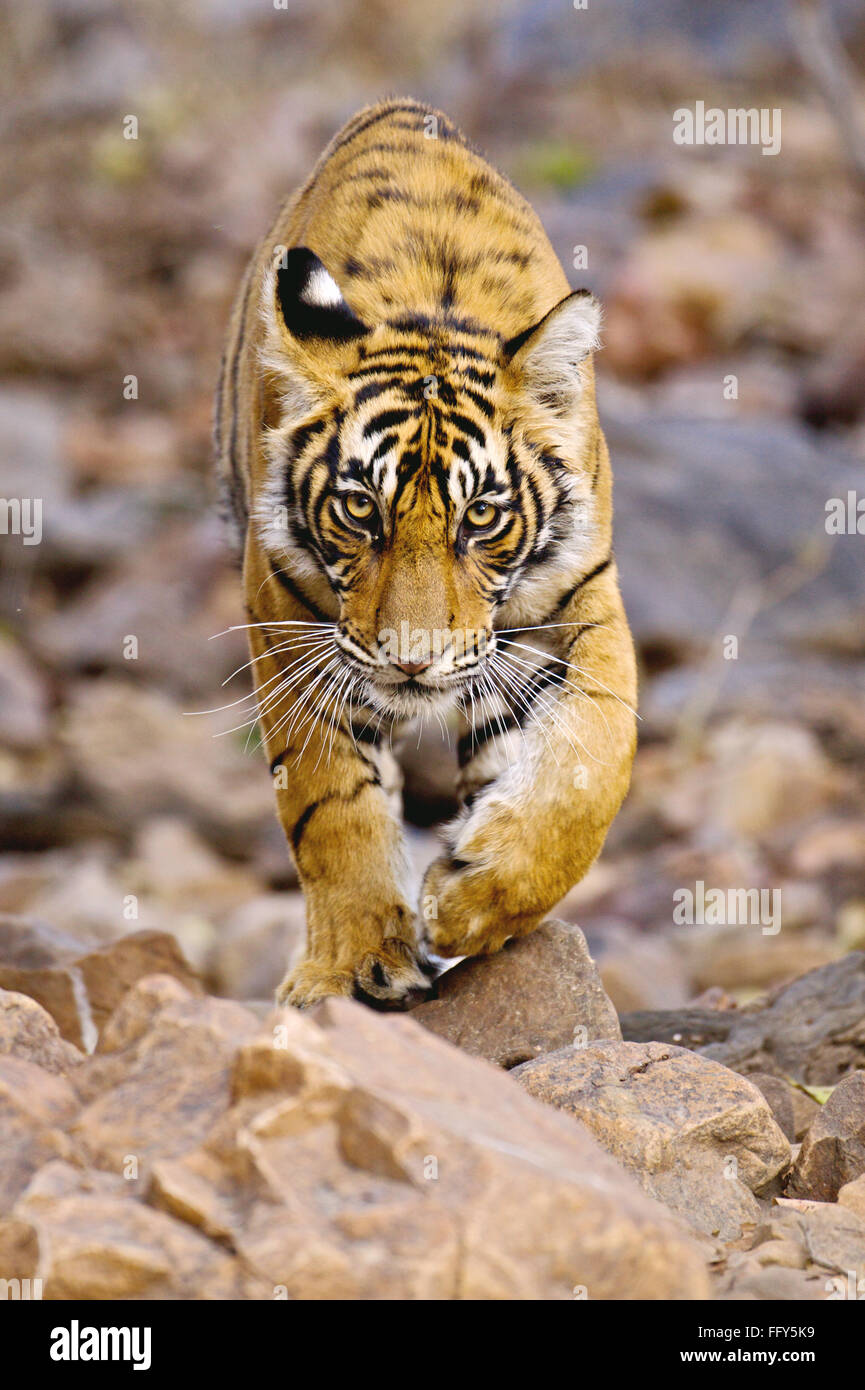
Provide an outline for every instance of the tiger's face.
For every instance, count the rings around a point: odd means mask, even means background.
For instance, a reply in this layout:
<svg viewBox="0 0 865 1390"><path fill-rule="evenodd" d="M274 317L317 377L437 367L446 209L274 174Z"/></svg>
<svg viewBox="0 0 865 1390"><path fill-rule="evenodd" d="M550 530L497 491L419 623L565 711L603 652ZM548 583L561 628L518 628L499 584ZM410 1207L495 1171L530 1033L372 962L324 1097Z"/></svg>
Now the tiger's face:
<svg viewBox="0 0 865 1390"><path fill-rule="evenodd" d="M274 411L268 441L274 499L281 499L281 535L268 520L263 533L272 550L291 553L293 566L325 573L334 597L336 646L345 665L362 680L364 696L375 708L398 717L446 707L478 681L495 646L495 619L518 585L539 581L549 567L572 566L575 548L587 546L590 531L585 482L573 461L573 443L579 436L580 363L595 342L596 303L587 296L570 296L567 325L541 323L541 339L568 337L566 381L550 367L550 343L538 354L537 331L507 343L478 324L399 319L369 329L353 315L335 283L310 251L290 251L273 287L296 370Z"/></svg>

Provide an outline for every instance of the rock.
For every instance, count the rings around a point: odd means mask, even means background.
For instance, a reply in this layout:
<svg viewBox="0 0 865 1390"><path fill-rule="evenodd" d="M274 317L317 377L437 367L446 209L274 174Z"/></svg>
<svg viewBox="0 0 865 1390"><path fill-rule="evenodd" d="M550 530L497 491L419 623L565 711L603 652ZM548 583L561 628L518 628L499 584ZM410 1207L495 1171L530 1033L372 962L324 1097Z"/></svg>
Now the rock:
<svg viewBox="0 0 865 1390"><path fill-rule="evenodd" d="M3 1271L2 1277L8 1279L26 1279L35 1277L38 1266L38 1242L34 1228L28 1222L13 1220L0 1220L0 1267Z"/></svg>
<svg viewBox="0 0 865 1390"><path fill-rule="evenodd" d="M651 1201L582 1129L533 1101L497 1069L448 1045L407 1016L379 1015L349 1000L328 1000L306 1014L280 1010L253 1037L238 1038L230 1081L231 1108L218 1117L197 1149L154 1160L150 1199L197 1230L229 1243L246 1269L290 1298L341 1299L567 1299L580 1287L592 1298L700 1298L708 1291L702 1252L662 1207ZM186 1034L213 1001L181 997L174 982L166 982L149 1025L136 1013L141 1046L181 1010ZM123 1007L131 1012L134 990Z"/></svg>
<svg viewBox="0 0 865 1390"><path fill-rule="evenodd" d="M698 1051L710 1042L727 1040L736 1024L739 1013L733 1009L718 1009L699 1006L678 1009L642 1010L623 1013L620 1019L624 1041L633 1042L666 1042Z"/></svg>
<svg viewBox="0 0 865 1390"><path fill-rule="evenodd" d="M819 1201L834 1201L842 1187L865 1174L865 1071L856 1071L842 1079L835 1087L808 1130L795 1164L789 1188L790 1194Z"/></svg>
<svg viewBox="0 0 865 1390"><path fill-rule="evenodd" d="M794 1115L795 1142L800 1142L804 1137L811 1124L820 1110L820 1103L798 1085L792 1085L790 1092Z"/></svg>
<svg viewBox="0 0 865 1390"><path fill-rule="evenodd" d="M272 788L260 761L244 755L241 748L213 735L230 727L217 716L184 717L184 708L163 694L117 679L84 682L72 688L61 733L81 786L115 830L130 827L146 816L173 814L189 821L208 842L222 852L244 859L260 834L267 834L273 819ZM147 758L129 758L130 745L148 749Z"/></svg>
<svg viewBox="0 0 865 1390"><path fill-rule="evenodd" d="M418 1005L412 1012L415 1020L472 1055L479 1056L507 1068L574 1042L621 1037L616 1013L605 993L580 928L559 921L546 921L532 935L510 942L492 958L466 958L440 977L437 983L438 997Z"/></svg>
<svg viewBox="0 0 865 1390"><path fill-rule="evenodd" d="M49 735L47 696L44 684L20 647L5 636L0 636L0 744L17 750L37 748Z"/></svg>
<svg viewBox="0 0 865 1390"><path fill-rule="evenodd" d="M838 1202L839 1206L850 1210L861 1219L865 1221L865 1173L841 1187L838 1194Z"/></svg>
<svg viewBox="0 0 865 1390"><path fill-rule="evenodd" d="M750 1072L747 1079L762 1093L768 1104L779 1127L789 1141L796 1142L796 1119L793 1098L794 1088L784 1079L767 1073Z"/></svg>
<svg viewBox="0 0 865 1390"><path fill-rule="evenodd" d="M246 1035L257 1030L259 1022L238 1004L210 998L199 999L171 975L144 978L130 990L102 1033L98 1052L75 1071L75 1087L85 1104L73 1130L92 1163L119 1173L129 1155L135 1158L140 1176L145 1176L154 1157L180 1155L199 1143L229 1104L228 1085L233 1051Z"/></svg>
<svg viewBox="0 0 865 1390"><path fill-rule="evenodd" d="M630 1014L622 1018L623 1036L632 1041L674 1041L745 1075L757 1070L812 1085L834 1085L847 1071L865 1067L865 952L856 952L804 974L773 992L769 999L733 1011L677 1010Z"/></svg>
<svg viewBox="0 0 865 1390"><path fill-rule="evenodd" d="M612 949L606 949L598 956L598 968L602 984L613 1006L619 1014L636 1010L674 1008L684 1006L688 1000L690 984L681 954L670 941L633 932L621 933L618 943L613 937ZM610 933L604 932L605 948L610 939Z"/></svg>
<svg viewBox="0 0 865 1390"><path fill-rule="evenodd" d="M137 678L151 685L173 690L194 701L202 690L218 690L223 679L247 660L244 633L226 631L235 618L236 590L225 573L222 525L214 509L205 508L193 519L164 516L153 537L142 536L109 572L100 572L62 606L36 619L31 635L36 652L69 675L95 669L124 675L133 669ZM247 687L240 681L212 704L226 704L243 695ZM129 658L128 638L131 633L137 640L134 659ZM208 641L215 633L227 633L219 642ZM178 641L177 621L183 624L183 640ZM165 621L167 611L176 616L173 624ZM239 718L231 718L224 727L240 722ZM226 713L237 716L239 705Z"/></svg>
<svg viewBox="0 0 865 1390"><path fill-rule="evenodd" d="M146 1299L222 1300L248 1296L266 1297L273 1292L249 1277L232 1256L179 1220L134 1200L124 1190L123 1179L103 1174L82 1175L65 1163L50 1163L38 1175L17 1205L18 1220L31 1224L38 1243L44 1297L56 1300Z"/></svg>
<svg viewBox="0 0 865 1390"><path fill-rule="evenodd" d="M271 997L286 972L287 963L305 942L305 908L301 893L271 893L254 896L230 916L218 935L208 969L218 993L244 1000Z"/></svg>
<svg viewBox="0 0 865 1390"><path fill-rule="evenodd" d="M83 1060L83 1054L75 1047L61 1038L57 1025L52 1016L28 995L0 989L0 1054L19 1058L32 1063L53 1074L64 1075Z"/></svg>
<svg viewBox="0 0 865 1390"><path fill-rule="evenodd" d="M739 1268L727 1279L722 1281L718 1296L721 1300L748 1301L824 1301L827 1296L827 1279L825 1273L812 1266L805 1269L791 1268L778 1265L763 1267L756 1261L750 1261Z"/></svg>
<svg viewBox="0 0 865 1390"><path fill-rule="evenodd" d="M3 1161L0 1165L0 1217L8 1215L33 1174L50 1159L70 1156L74 1149L64 1131L79 1110L76 1096L67 1081L17 1057L1 1056L0 1061L0 1131L2 1135Z"/></svg>
<svg viewBox="0 0 865 1390"><path fill-rule="evenodd" d="M762 1095L747 1080L686 1050L668 1045L603 1042L582 1049L566 1048L518 1067L512 1075L531 1093L582 1121L604 1147L636 1176L646 1190L704 1232L735 1240L746 1223L755 1220L760 1210L753 1194L766 1188L790 1163L790 1149Z"/></svg>
<svg viewBox="0 0 865 1390"><path fill-rule="evenodd" d="M832 820L810 828L797 841L792 854L792 863L795 870L803 875L814 876L842 869L860 869L865 859L865 819L853 820Z"/></svg>
<svg viewBox="0 0 865 1390"><path fill-rule="evenodd" d="M844 1275L855 1270L859 1276L865 1274L865 1221L851 1210L834 1204L809 1201L798 1206L784 1203L778 1207L767 1227L767 1234L798 1241L806 1252L809 1262L833 1273Z"/></svg>
<svg viewBox="0 0 865 1390"><path fill-rule="evenodd" d="M837 779L815 735L801 724L764 721L758 724L742 719L734 719L720 727L710 739L709 751L717 773L711 783L711 818L731 834L754 837L773 829L792 818L799 819L822 808L832 796Z"/></svg>
<svg viewBox="0 0 865 1390"><path fill-rule="evenodd" d="M598 392L606 434L616 467L617 550L628 561L622 564L622 591L632 630L640 644L657 643L662 651L704 650L708 634L723 631L735 596L740 603L747 585L759 596L766 577L797 563L802 583L779 600L759 607L739 661L723 661L719 651L717 699L722 709L739 706L747 691L749 708L774 722L781 707L788 719L821 682L803 668L803 656L814 650L814 636L849 629L858 617L865 592L865 573L856 546L829 545L825 563L811 565L803 556L801 538L812 534L813 518L825 516L825 501L861 487L861 473L853 456L787 421L676 418L642 410L629 413L604 400L604 387ZM640 707L650 719L674 716L706 678L696 667L689 673L677 666L647 689ZM820 796L818 769L809 755L790 772ZM664 579L665 557L679 551L678 583L670 585ZM723 519L723 524L705 525L707 498ZM700 542L683 554L682 535L699 535ZM762 668L753 644L759 643L767 661ZM779 661L786 649L794 660ZM798 808L782 807L785 818ZM747 761L746 739L739 745ZM825 682L827 664L819 666Z"/></svg>
<svg viewBox="0 0 865 1390"><path fill-rule="evenodd" d="M197 990L201 985L183 957L173 936L149 931L136 932L82 955L77 942L47 928L33 929L29 924L7 920L0 962L0 988L21 992L37 1000L54 1018L63 1037L76 1046L92 1052L104 1022L136 980L151 974L170 974Z"/></svg>
<svg viewBox="0 0 865 1390"><path fill-rule="evenodd" d="M783 888L781 894L781 930L778 935L763 934L759 926L741 925L714 927L693 927L682 929L678 942L682 963L697 990L718 987L727 990L768 989L832 962L841 954L841 947L820 930L786 932L787 923L783 918Z"/></svg>

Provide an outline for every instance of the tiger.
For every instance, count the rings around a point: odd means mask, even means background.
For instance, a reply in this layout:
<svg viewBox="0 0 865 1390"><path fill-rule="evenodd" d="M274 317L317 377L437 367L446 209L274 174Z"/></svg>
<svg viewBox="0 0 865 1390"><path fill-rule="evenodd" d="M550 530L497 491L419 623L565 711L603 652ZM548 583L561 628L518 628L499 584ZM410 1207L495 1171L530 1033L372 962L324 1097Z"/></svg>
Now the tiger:
<svg viewBox="0 0 865 1390"><path fill-rule="evenodd" d="M248 265L230 318L215 408L216 463L240 545L257 726L274 782L277 810L305 897L307 943L276 991L278 1004L306 1007L330 995L349 995L379 1009L408 1008L429 993L435 971L454 957L485 956L532 932L594 862L628 789L636 744L637 668L612 548L612 473L596 407L593 355L599 344L602 307L589 290L573 290L532 207L444 114L412 99L394 98L362 109L332 138L305 184L287 199ZM418 883L413 880L401 821L400 740L419 721L433 717L457 743L456 817L441 831L441 850Z"/></svg>

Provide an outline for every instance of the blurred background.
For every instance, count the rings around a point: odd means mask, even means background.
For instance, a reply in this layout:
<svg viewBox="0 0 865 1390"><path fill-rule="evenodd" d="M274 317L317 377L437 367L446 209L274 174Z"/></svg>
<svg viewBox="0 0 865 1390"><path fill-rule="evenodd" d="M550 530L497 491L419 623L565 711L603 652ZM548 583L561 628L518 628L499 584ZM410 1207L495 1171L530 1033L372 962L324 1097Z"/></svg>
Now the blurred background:
<svg viewBox="0 0 865 1390"><path fill-rule="evenodd" d="M774 0L591 0L584 11L567 0L124 0L34 0L0 9L3 84L0 272L0 497L42 499L42 542L0 534L0 913L0 960L22 960L22 922L43 954L83 951L144 927L171 932L214 991L263 999L282 974L285 949L302 931L302 908L256 740L229 730L233 713L190 716L244 695L243 677L221 684L246 658L242 633L213 637L243 617L238 576L216 512L210 448L211 402L229 305L245 261L286 191L303 178L328 138L361 105L387 94L412 94L446 110L534 204L572 280L600 294L607 310L598 396L616 473L618 562L641 660L643 721L633 789L599 863L560 910L585 929L619 1009L674 1006L698 996L723 1007L865 943L865 535L826 533L828 499L865 496L865 153L862 70L865 24L860 0L818 6ZM701 880L708 886L781 889L783 929L674 927L672 892ZM672 112L701 100L708 106L781 109L782 148L675 145ZM435 854L434 823L451 813L450 755L431 733L409 743L406 811L419 864Z"/></svg>

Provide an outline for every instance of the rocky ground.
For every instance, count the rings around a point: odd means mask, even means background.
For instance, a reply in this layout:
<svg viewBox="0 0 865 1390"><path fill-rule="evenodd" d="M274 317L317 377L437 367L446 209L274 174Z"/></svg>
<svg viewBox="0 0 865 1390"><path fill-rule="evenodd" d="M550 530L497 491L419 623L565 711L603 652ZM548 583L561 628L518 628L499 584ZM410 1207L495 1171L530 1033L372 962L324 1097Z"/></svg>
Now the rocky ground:
<svg viewBox="0 0 865 1390"><path fill-rule="evenodd" d="M41 499L43 539L0 538L0 1278L39 1271L48 1297L369 1296L844 1298L865 1274L862 1077L865 1071L865 571L862 535L826 533L826 500L865 492L863 196L835 124L795 60L774 6L746 25L743 6L594 7L585 15L539 0L518 4L228 4L191 0L167 17L148 3L35 2L1 17L0 49L15 69L4 113L0 260L0 496ZM254 737L234 707L203 714L245 695L241 595L213 502L209 407L228 307L245 258L281 196L355 107L387 91L410 91L448 109L534 201L566 267L583 244L589 261L571 277L601 293L607 313L599 392L616 475L617 553L641 665L641 742L631 792L599 863L538 934L488 962L458 964L411 1017L383 1017L342 1002L301 1017L270 1015L272 991L303 934L303 909ZM783 153L674 147L669 114L699 88L718 104L783 106ZM436 852L435 825L452 812L452 750L429 729L404 749L411 851L420 869ZM678 923L674 895L697 886L777 892L780 926ZM852 60L863 52L853 6L837 5ZM123 138L126 115L138 116L138 140Z"/></svg>
<svg viewBox="0 0 865 1390"><path fill-rule="evenodd" d="M441 978L437 996L406 1015L381 1015L347 1000L327 1001L306 1014L209 996L170 936L142 931L80 956L55 936L6 920L1 941L0 994L0 1265L6 1278L40 1278L45 1298L593 1299L836 1299L862 1295L865 1276L865 952L852 952L742 1009L673 1009L616 1016L578 926L553 921L490 961L463 961Z"/></svg>

